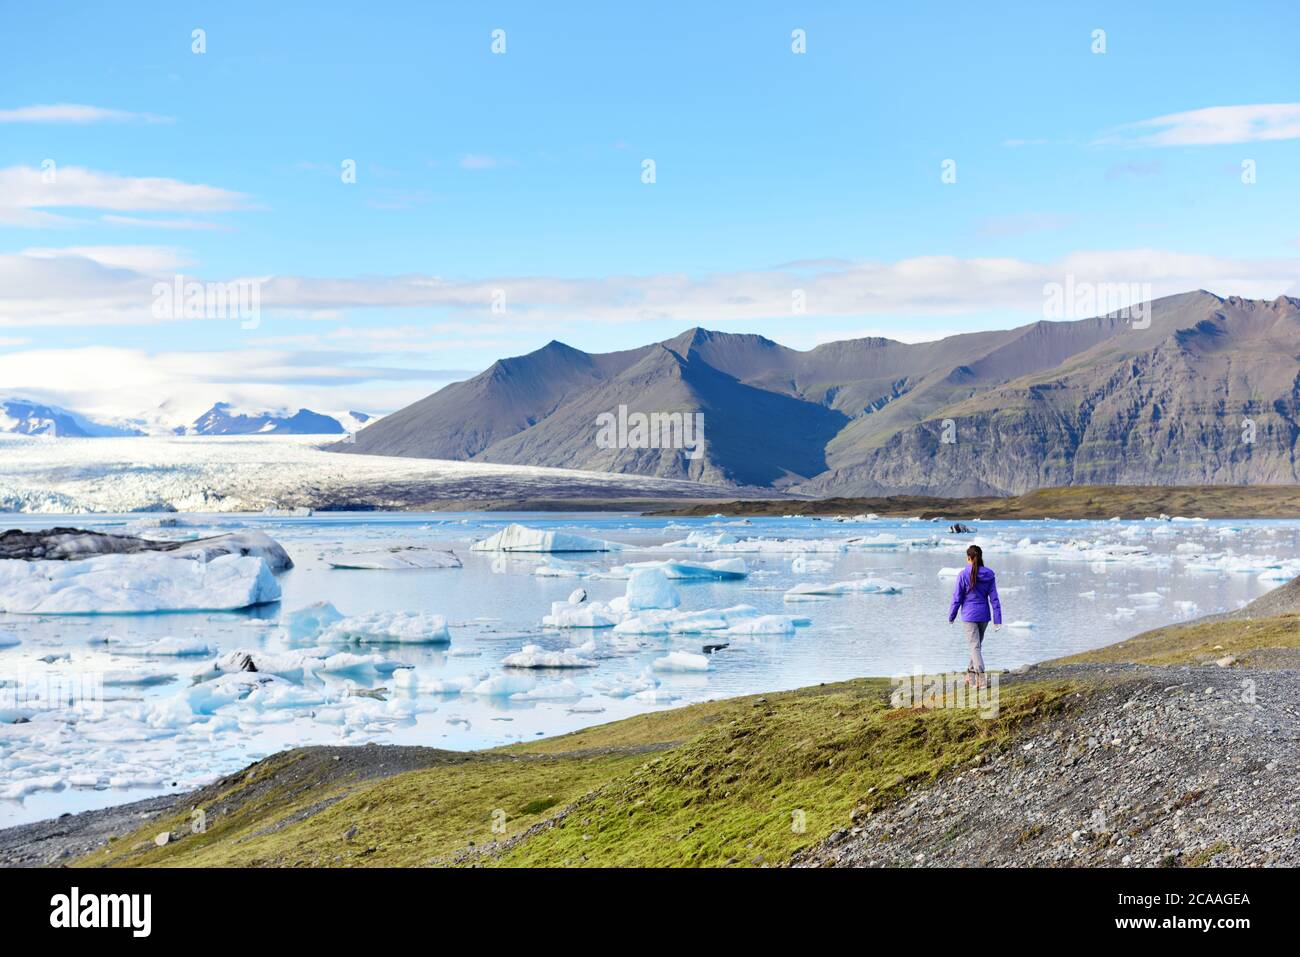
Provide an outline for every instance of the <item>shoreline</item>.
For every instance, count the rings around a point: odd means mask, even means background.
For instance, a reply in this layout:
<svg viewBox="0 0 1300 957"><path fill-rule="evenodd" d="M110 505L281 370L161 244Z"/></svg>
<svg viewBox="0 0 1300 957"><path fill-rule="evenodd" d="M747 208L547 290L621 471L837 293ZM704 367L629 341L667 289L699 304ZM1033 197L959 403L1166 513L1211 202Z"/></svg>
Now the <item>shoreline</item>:
<svg viewBox="0 0 1300 957"><path fill-rule="evenodd" d="M684 750L682 774L701 760L711 766L753 739L727 737L704 754L690 750L691 742L717 737L720 718L732 714L731 725L757 718L754 734L785 721L806 721L780 751L797 753L831 736L849 708L864 708L889 727L891 714L917 725L891 758L908 764L927 750L917 733L938 734L954 714L882 707L890 678L869 678L780 692L753 694L683 706L487 751L447 751L433 747L386 745L320 746L281 751L196 791L157 796L0 830L0 866L157 864L284 865L294 860L240 857L243 840L307 828L308 864L409 864L381 856L398 852L384 842L320 856L338 838L311 828L332 807L361 799L368 810L377 800L403 806L416 788L421 815L429 802L452 802L463 785L456 773L487 775L501 788L516 775L525 794L560 788L546 773L575 775L574 794L524 804L534 822L500 837L494 832L456 847L442 834L432 844L449 850L420 863L463 865L484 863L557 864L550 854L574 850L559 830L584 802ZM1217 726L1248 735L1255 718L1243 725L1234 690L1245 681L1259 684L1270 701L1285 704L1266 713L1274 725L1250 745L1263 755L1244 769L1258 776L1264 766L1292 768L1300 736L1288 708L1300 699L1300 584L1297 579L1235 613L1164 626L1079 655L1048 660L1001 673L1002 710L1013 715L995 731L975 724L993 750L971 749L969 732L938 740L952 759L874 786L875 797L857 795L844 823L778 860L698 860L693 863L814 866L921 864L934 837L913 815L932 793L963 814L969 804L1006 831L1009 812L980 792L960 788L961 773L993 776L1013 794L1029 780L1048 817L1062 813L1049 805L1069 800L1071 769L1126 781L1122 787L1149 788L1157 777L1187 789L1163 803L1200 803L1199 788L1179 780L1216 774L1198 736ZM1216 837L1185 852L1175 849L1154 860L1139 840L1108 833L1106 851L1129 850L1123 862L1114 853L1093 863L1182 863L1259 863L1250 850ZM1059 839L1046 848L1023 836L1003 847L995 862L1033 866L1070 861L1093 852ZM200 847L186 824L197 806L229 818L237 840ZM1069 752L1047 779L1027 753L1062 741L1069 740ZM1160 745L1125 748L1096 742L1120 722L1129 722L1135 743L1159 738ZM1295 864L1300 840L1289 839L1269 852ZM1237 787L1237 817L1248 821L1255 796ZM633 831L627 836L648 859L622 863L664 863ZM1159 716L1168 707L1188 713L1166 728ZM905 845L882 847L880 835L909 834ZM166 824L167 846L146 839ZM963 854L979 853L978 846L956 841ZM1272 792L1267 800L1282 809L1286 799ZM719 813L733 811L721 792ZM1150 808L1150 794L1134 807Z"/></svg>

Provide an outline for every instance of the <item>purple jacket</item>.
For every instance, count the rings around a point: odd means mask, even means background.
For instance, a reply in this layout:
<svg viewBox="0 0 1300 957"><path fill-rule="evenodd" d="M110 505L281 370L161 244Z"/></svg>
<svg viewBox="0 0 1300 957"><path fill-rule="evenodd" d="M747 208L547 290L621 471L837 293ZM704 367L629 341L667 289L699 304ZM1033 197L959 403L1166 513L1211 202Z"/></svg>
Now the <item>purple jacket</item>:
<svg viewBox="0 0 1300 957"><path fill-rule="evenodd" d="M1002 618L1000 603L997 591L994 572L986 566L981 566L973 589L971 585L971 569L969 565L958 574L949 614L949 622L955 621L960 610L962 620L968 622L986 622L990 620L990 604L992 609L992 621L1001 626Z"/></svg>

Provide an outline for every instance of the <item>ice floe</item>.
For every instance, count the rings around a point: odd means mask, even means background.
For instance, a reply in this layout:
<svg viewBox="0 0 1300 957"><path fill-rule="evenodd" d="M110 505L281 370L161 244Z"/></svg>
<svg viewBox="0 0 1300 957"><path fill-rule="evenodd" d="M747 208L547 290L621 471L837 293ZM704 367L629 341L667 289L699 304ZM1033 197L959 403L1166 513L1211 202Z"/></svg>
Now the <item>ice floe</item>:
<svg viewBox="0 0 1300 957"><path fill-rule="evenodd" d="M110 554L78 561L0 561L0 610L15 614L54 614L59 615L148 613L170 611L211 611L239 609L280 600L280 587L264 558L227 554L205 562L161 553Z"/></svg>
<svg viewBox="0 0 1300 957"><path fill-rule="evenodd" d="M420 612L371 612L343 618L326 627L319 635L319 641L323 644L348 643L373 644L388 643L431 644L448 644L451 640L445 616Z"/></svg>
<svg viewBox="0 0 1300 957"><path fill-rule="evenodd" d="M541 646L534 644L526 644L520 651L507 656L503 660L503 665L510 668L539 669L593 668L598 663L593 660L587 647L571 648L558 651L548 651Z"/></svg>
<svg viewBox="0 0 1300 957"><path fill-rule="evenodd" d="M795 602L823 597L830 597L851 594L878 594L887 595L900 594L903 590L903 585L883 579L869 577L823 585L817 584L796 584L783 595L786 602Z"/></svg>
<svg viewBox="0 0 1300 957"><path fill-rule="evenodd" d="M712 669L712 665L707 655L679 651L672 651L665 656L655 660L652 665L654 670L662 672L704 672Z"/></svg>
<svg viewBox="0 0 1300 957"><path fill-rule="evenodd" d="M479 552L603 552L621 549L621 544L559 531L537 529L517 524L511 524L494 535L473 544L470 549Z"/></svg>

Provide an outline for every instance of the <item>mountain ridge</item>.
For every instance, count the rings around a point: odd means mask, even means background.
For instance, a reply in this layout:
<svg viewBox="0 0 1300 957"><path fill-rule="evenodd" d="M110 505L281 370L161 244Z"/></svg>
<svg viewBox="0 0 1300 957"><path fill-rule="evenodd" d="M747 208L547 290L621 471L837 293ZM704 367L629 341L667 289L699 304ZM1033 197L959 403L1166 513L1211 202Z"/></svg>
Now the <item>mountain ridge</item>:
<svg viewBox="0 0 1300 957"><path fill-rule="evenodd" d="M554 340L535 352L498 361L478 376L447 387L363 429L337 451L556 466L782 489L813 495L1008 495L1046 486L1080 484L1249 484L1296 481L1300 412L1300 299L1248 300L1198 290L1158 299L1138 310L1064 321L1041 320L1008 329L967 333L918 344L877 337L828 343L800 352L759 335L713 331L697 326L668 339L617 353L589 354ZM636 414L704 415L704 453L692 459L682 447L600 448L596 441L596 416L622 408Z"/></svg>

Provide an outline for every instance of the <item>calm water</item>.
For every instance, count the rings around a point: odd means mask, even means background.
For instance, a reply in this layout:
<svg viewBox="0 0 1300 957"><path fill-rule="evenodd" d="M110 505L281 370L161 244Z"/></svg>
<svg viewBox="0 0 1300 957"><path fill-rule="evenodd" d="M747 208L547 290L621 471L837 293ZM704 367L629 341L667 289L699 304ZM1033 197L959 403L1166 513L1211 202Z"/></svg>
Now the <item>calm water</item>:
<svg viewBox="0 0 1300 957"><path fill-rule="evenodd" d="M406 743L465 749L504 744L689 702L854 677L964 668L963 635L946 621L952 577L968 543L978 541L998 576L1006 621L1033 624L989 634L984 655L990 668L1003 668L1101 646L1172 620L1237 607L1294 573L1300 522L980 522L975 536L949 536L946 523L888 520L853 523L799 519L644 519L631 515L365 514L289 518L254 516L182 516L180 527L144 530L160 537L196 537L251 525L282 542L297 566L280 577L283 602L242 613L59 618L0 615L0 629L21 638L20 646L0 650L0 679L23 682L49 674L108 674L102 714L43 712L25 724L0 724L0 793L0 826L196 785L284 747L313 743ZM448 617L452 645L366 647L414 668L422 679L502 673L501 659L529 642L561 650L593 635L541 629L541 617L579 585L600 602L624 594L625 581L535 577L531 571L546 558L472 553L468 546L512 521L626 543L626 552L562 556L598 570L629 562L675 557L709 560L732 556L732 552L655 551L695 530L782 542L870 537L870 547L806 553L805 561L827 563L813 572L792 570L795 551L743 553L751 574L739 582L676 582L683 610L750 604L767 613L807 615L813 622L790 636L737 640L711 658L712 670L699 674L657 674L665 704L602 695L592 687L621 675L638 676L669 649L700 652L704 637L645 638L636 650L602 648L595 668L528 673L543 692L567 679L582 696L548 700L394 692L392 676L306 679L317 700L266 710L237 701L196 716L178 705L204 658L144 658L114 654L102 638L149 642L166 636L200 637L224 651L288 648L276 627L281 612L324 599L347 615L378 610L429 611ZM465 563L462 569L367 571L330 569L324 559L332 553L398 544L450 547ZM840 581L870 574L905 585L902 595L854 595L787 605L782 594L795 583ZM71 520L9 515L3 526L37 528L66 524L122 531L141 516L78 516ZM346 696L348 684L390 688L387 702Z"/></svg>

